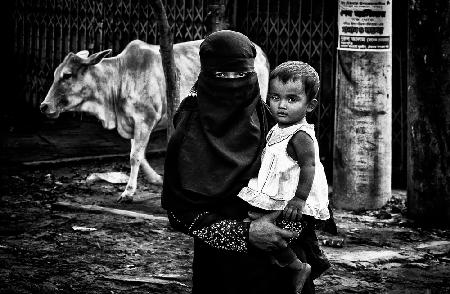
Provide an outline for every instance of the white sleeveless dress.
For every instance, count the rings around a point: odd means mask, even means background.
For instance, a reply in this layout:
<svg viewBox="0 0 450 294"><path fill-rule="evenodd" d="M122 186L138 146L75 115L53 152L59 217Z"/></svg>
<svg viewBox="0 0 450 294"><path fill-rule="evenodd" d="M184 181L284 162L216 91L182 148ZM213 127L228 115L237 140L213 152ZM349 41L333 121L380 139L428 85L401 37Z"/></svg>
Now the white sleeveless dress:
<svg viewBox="0 0 450 294"><path fill-rule="evenodd" d="M241 190L238 196L253 206L266 210L283 210L287 204L295 195L299 179L300 167L287 153L287 146L293 135L299 131L303 131L311 137L314 143L315 153L315 173L313 183L302 214L311 216L319 220L324 220L329 219L328 202L328 186L323 166L319 158L319 148L317 140L315 136L314 125L307 123L305 119L299 123L285 128L280 128L277 124L270 130L267 136L267 142L262 155L262 163L257 177L250 180L247 186Z"/></svg>

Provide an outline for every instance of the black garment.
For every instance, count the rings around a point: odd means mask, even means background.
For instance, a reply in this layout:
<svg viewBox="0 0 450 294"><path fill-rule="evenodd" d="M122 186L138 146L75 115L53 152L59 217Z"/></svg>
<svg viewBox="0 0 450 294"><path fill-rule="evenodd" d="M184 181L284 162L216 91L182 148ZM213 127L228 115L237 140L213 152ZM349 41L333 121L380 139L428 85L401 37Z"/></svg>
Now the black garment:
<svg viewBox="0 0 450 294"><path fill-rule="evenodd" d="M220 138L213 139L215 134L211 132L207 135L203 134L197 96L189 96L182 101L174 117L175 131L168 143L164 168L164 178L162 196L162 206L165 210L178 212L191 211L209 211L213 212L222 207L230 198L234 198L243 187L247 184L249 179L257 175L261 160L260 156L265 144L265 136L269 130L268 113L268 108L258 95L250 121L244 121L248 130L235 130L236 139L241 141L233 143L218 142ZM259 135L256 141L252 128L256 122ZM241 148L233 152L226 149ZM233 136L233 134L224 134L224 136ZM207 194L208 190L212 194ZM217 151L221 148L222 152Z"/></svg>
<svg viewBox="0 0 450 294"><path fill-rule="evenodd" d="M254 67L254 59L256 56L256 49L252 42L244 35L238 32L227 30L222 30L209 35L201 45L199 54L201 63L201 70L212 72L216 71L229 72L244 72L253 71Z"/></svg>
<svg viewBox="0 0 450 294"><path fill-rule="evenodd" d="M245 77L236 79L225 79L217 78L210 74L201 71L198 80L197 97L198 111L192 118L184 139L180 144L178 155L178 170L183 171L179 175L181 187L204 196L203 202L214 203L219 198L225 198L229 196L229 191L237 181L250 179L257 171L260 165L259 160L259 154L264 146L264 142L256 109L257 104L260 100L257 76L254 72Z"/></svg>

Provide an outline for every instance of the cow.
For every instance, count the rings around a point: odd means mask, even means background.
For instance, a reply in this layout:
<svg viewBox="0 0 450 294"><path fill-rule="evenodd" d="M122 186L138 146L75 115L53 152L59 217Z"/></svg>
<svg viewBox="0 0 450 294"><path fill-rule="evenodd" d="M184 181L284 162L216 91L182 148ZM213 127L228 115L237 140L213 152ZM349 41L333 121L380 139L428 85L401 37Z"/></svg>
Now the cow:
<svg viewBox="0 0 450 294"><path fill-rule="evenodd" d="M105 58L111 53L110 49L90 55L88 51L84 50L77 53L69 53L54 72L54 80L45 99L40 106L41 112L45 114L50 118L57 118L62 112L69 111L87 112L97 117L106 129L116 129L121 136L131 140L130 162L131 168L130 176L124 192L119 196L118 201L132 201L136 189L139 166L141 166L149 182L155 184L162 184L162 177L156 173L145 158L145 152L151 132L157 124L163 124L167 123L166 83L161 61L159 45L148 44L140 40L132 40L121 53L114 57ZM175 62L180 74L180 99L186 97L197 79L200 69L199 46L203 40L197 40L174 44L173 49ZM260 86L262 99L266 98L269 73L269 64L266 56L258 45L255 66Z"/></svg>

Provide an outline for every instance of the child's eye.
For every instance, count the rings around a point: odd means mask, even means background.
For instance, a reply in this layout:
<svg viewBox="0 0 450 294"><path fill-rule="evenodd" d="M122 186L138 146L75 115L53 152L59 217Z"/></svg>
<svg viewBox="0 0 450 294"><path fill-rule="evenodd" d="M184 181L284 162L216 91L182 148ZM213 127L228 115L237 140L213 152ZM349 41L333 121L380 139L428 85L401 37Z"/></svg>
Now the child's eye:
<svg viewBox="0 0 450 294"><path fill-rule="evenodd" d="M275 101L279 100L279 97L275 95L270 95L268 96L270 100Z"/></svg>
<svg viewBox="0 0 450 294"><path fill-rule="evenodd" d="M299 100L298 97L289 97L288 100L289 103L291 103L295 102Z"/></svg>

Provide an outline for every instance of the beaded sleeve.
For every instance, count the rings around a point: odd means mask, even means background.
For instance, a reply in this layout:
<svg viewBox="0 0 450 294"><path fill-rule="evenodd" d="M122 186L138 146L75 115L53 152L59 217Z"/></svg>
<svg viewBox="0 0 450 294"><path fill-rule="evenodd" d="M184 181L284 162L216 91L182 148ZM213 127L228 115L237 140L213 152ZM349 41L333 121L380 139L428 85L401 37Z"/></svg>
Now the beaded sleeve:
<svg viewBox="0 0 450 294"><path fill-rule="evenodd" d="M192 212L180 214L169 211L168 216L171 224L175 229L200 240L212 247L220 250L229 251L240 253L247 253L248 249L248 233L250 223L229 219L223 219L213 213L207 212Z"/></svg>

